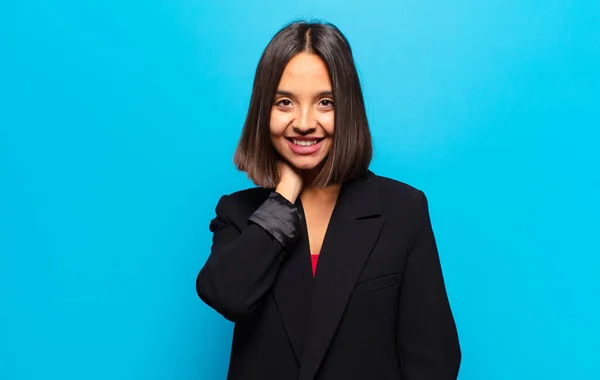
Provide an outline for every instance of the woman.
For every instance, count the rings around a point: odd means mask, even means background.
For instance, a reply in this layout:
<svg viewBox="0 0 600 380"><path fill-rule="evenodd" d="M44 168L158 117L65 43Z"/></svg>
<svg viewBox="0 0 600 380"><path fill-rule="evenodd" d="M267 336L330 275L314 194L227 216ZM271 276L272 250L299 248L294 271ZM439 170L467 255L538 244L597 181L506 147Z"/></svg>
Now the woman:
<svg viewBox="0 0 600 380"><path fill-rule="evenodd" d="M336 27L329 24L296 22L279 31L266 48L258 64L248 113L234 161L259 186L224 196L219 200L210 228L214 235L210 256L197 277L197 292L203 301L235 324L228 380L388 379L429 380L456 379L461 357L456 328L448 300L424 194L406 184L376 175L368 170L372 154L371 139L360 84L348 42Z"/></svg>

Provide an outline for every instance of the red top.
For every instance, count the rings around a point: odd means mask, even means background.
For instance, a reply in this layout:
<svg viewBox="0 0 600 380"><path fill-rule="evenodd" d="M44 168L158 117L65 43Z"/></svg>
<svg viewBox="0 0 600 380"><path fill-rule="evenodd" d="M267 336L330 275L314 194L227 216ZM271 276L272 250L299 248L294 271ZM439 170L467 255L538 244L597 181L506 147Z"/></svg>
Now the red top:
<svg viewBox="0 0 600 380"><path fill-rule="evenodd" d="M316 269L319 256L319 254L311 254L311 261L312 263L313 277L316 273Z"/></svg>

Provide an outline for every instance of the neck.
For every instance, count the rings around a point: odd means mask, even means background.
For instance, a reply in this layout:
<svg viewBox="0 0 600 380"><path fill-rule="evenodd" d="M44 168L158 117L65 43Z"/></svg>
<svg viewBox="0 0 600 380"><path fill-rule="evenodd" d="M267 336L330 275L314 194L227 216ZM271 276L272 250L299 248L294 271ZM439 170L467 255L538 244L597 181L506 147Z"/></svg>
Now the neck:
<svg viewBox="0 0 600 380"><path fill-rule="evenodd" d="M302 178L304 187L304 189L312 188L313 186L312 185L315 179L318 175L320 171L321 170L316 170L317 168L310 170L302 170L301 173Z"/></svg>
<svg viewBox="0 0 600 380"><path fill-rule="evenodd" d="M310 171L302 171L303 182L304 184L302 192L301 197L303 201L335 201L341 189L341 185L333 185L322 188L315 187L311 184L320 172L316 170L312 170Z"/></svg>

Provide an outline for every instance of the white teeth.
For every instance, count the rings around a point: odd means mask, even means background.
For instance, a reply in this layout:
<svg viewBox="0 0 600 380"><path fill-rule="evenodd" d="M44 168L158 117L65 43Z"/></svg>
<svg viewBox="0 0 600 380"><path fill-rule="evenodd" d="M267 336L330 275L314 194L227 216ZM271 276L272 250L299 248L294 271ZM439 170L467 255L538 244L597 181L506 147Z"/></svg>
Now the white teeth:
<svg viewBox="0 0 600 380"><path fill-rule="evenodd" d="M316 140L310 140L308 141L304 140L300 140L292 139L293 143L300 146L311 146L316 144L319 142Z"/></svg>

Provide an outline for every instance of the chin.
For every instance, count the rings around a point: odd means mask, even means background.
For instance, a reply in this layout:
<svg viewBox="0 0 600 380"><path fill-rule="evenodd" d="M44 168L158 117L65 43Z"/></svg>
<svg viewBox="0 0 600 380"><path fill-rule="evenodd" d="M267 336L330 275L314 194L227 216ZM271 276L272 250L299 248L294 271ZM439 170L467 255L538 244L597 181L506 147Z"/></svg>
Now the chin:
<svg viewBox="0 0 600 380"><path fill-rule="evenodd" d="M293 164L296 169L301 170L312 170L319 166L317 165L319 164L298 164L300 165Z"/></svg>
<svg viewBox="0 0 600 380"><path fill-rule="evenodd" d="M311 158L310 160L300 159L293 159L288 161L297 169L300 170L311 170L315 169L319 167L324 163L325 159L325 158L318 160L320 159L313 159Z"/></svg>

